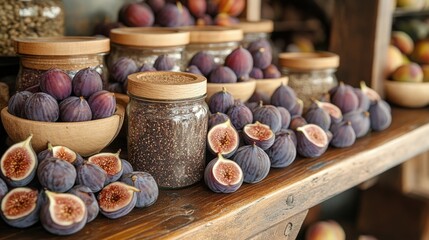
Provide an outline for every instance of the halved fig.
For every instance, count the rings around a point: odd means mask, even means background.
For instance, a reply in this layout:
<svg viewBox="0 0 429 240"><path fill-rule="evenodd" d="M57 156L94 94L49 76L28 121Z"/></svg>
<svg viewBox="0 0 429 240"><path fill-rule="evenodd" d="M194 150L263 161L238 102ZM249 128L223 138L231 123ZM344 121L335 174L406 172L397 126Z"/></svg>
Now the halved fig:
<svg viewBox="0 0 429 240"><path fill-rule="evenodd" d="M218 157L214 159L209 162L205 169L204 176L204 180L206 184L213 192L220 193L230 193L234 192L238 190L242 184L244 179L242 170L239 165L235 162L229 159L224 158L221 154L218 154Z"/></svg>
<svg viewBox="0 0 429 240"><path fill-rule="evenodd" d="M209 131L207 135L207 145L210 151L214 154L221 154L227 158L233 155L237 149L239 144L239 135L236 129L232 125L229 119L226 122L218 124L212 127Z"/></svg>
<svg viewBox="0 0 429 240"><path fill-rule="evenodd" d="M320 102L316 100L314 100L314 104L309 108L305 115L305 121L309 123L318 125L320 127L325 130L328 130L331 124L331 118L328 112L323 109L318 103Z"/></svg>
<svg viewBox="0 0 429 240"><path fill-rule="evenodd" d="M38 163L37 156L33 149L31 145L32 134L26 140L16 143L7 149L0 159L0 175L10 186L15 187L19 187L27 185L35 176L36 170Z"/></svg>
<svg viewBox="0 0 429 240"><path fill-rule="evenodd" d="M268 125L260 123L261 122L256 121L255 123L245 125L243 129L243 139L246 144L251 145L255 144L257 146L263 149L263 150L267 150L269 148L273 145L275 139L275 135L274 133Z"/></svg>
<svg viewBox="0 0 429 240"><path fill-rule="evenodd" d="M208 122L208 129L210 129L214 126L220 123L222 123L228 120L229 118L229 116L227 114L219 112L214 113L210 114Z"/></svg>
<svg viewBox="0 0 429 240"><path fill-rule="evenodd" d="M381 98L379 94L374 90L372 88L368 87L364 81L361 81L360 84L360 88L363 93L369 98L371 103L374 103L380 100Z"/></svg>
<svg viewBox="0 0 429 240"><path fill-rule="evenodd" d="M343 116L341 110L335 105L329 102L324 102L316 100L314 102L321 108L330 115L331 122L337 123L340 122L343 118Z"/></svg>
<svg viewBox="0 0 429 240"><path fill-rule="evenodd" d="M136 193L137 201L135 207L140 208L146 207L150 206L155 203L158 197L159 193L158 185L152 175L146 172L135 171L127 174L121 177L121 181L127 184L135 187L141 191Z"/></svg>
<svg viewBox="0 0 429 240"><path fill-rule="evenodd" d="M239 165L243 173L244 182L249 183L256 183L261 181L268 175L270 168L271 163L269 157L265 151L261 148L254 144L252 145L246 145L239 148L234 156L233 160Z"/></svg>
<svg viewBox="0 0 429 240"><path fill-rule="evenodd" d="M326 132L322 128L317 125L313 124L307 124L296 129L297 141L297 151L301 156L311 158L318 157L322 155L327 149L328 145L328 138Z"/></svg>
<svg viewBox="0 0 429 240"><path fill-rule="evenodd" d="M39 219L39 212L41 204L41 200L38 190L27 187L19 187L11 190L5 195L1 202L1 209L0 214L2 218L5 222L11 226L19 228L25 228L30 226L36 223Z"/></svg>
<svg viewBox="0 0 429 240"><path fill-rule="evenodd" d="M74 165L74 166L78 166L82 164L84 160L83 159L79 154L69 148L65 146L61 146L61 145L54 146L53 147L51 143L48 143L48 148L45 150L41 151L38 155L39 161L49 157L53 157L61 159L70 163Z"/></svg>
<svg viewBox="0 0 429 240"><path fill-rule="evenodd" d="M40 214L40 220L44 229L53 234L60 235L70 235L75 233L81 230L85 225L87 221L87 210L84 202L78 197L70 193L59 193L53 192L46 190L45 192L47 199L47 201L43 203L42 208Z"/></svg>
<svg viewBox="0 0 429 240"><path fill-rule="evenodd" d="M111 153L107 152L99 153L88 158L87 162L95 164L101 167L107 174L107 183L113 182L118 180L121 176L123 172L122 161L120 157L119 158L120 153L120 149L119 151L115 153Z"/></svg>
<svg viewBox="0 0 429 240"><path fill-rule="evenodd" d="M272 105L263 105L261 101L260 104L253 112L253 121L258 121L264 124L269 125L272 131L276 132L281 129L282 125L282 119L280 111L278 110L276 106Z"/></svg>
<svg viewBox="0 0 429 240"><path fill-rule="evenodd" d="M114 219L122 217L126 215L135 207L137 199L136 193L141 190L129 185L122 182L113 182L103 188L99 193L97 198L99 203L100 211L103 215L111 219Z"/></svg>

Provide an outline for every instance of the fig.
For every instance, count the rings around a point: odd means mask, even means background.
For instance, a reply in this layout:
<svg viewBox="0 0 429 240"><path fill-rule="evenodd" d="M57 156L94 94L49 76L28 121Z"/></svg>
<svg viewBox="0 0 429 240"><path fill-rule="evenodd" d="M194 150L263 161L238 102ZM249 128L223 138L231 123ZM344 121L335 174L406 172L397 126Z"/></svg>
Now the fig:
<svg viewBox="0 0 429 240"><path fill-rule="evenodd" d="M370 106L371 102L368 96L364 93L363 92L360 88L353 88L353 90L356 95L358 99L359 104L358 105L358 109L360 109L364 111L368 111Z"/></svg>
<svg viewBox="0 0 429 240"><path fill-rule="evenodd" d="M256 40L255 40L249 43L249 45L247 47L248 51L251 52L257 51L258 49L263 48L267 50L265 51L272 52L271 46L267 39L263 38L261 38Z"/></svg>
<svg viewBox="0 0 429 240"><path fill-rule="evenodd" d="M369 110L370 120L371 129L375 131L380 131L384 130L389 127L392 121L392 117L390 109L390 107L387 102L383 101L385 100L380 99L370 106Z"/></svg>
<svg viewBox="0 0 429 240"><path fill-rule="evenodd" d="M343 117L341 110L335 105L329 102L324 102L316 100L314 100L314 104L312 104L313 107L317 107L321 108L326 112L327 112L330 117L331 121L331 123L337 123L342 121Z"/></svg>
<svg viewBox="0 0 429 240"><path fill-rule="evenodd" d="M34 93L27 91L19 91L15 93L15 94L11 96L8 102L8 112L13 115L22 118L26 118L25 111L25 104L26 100Z"/></svg>
<svg viewBox="0 0 429 240"><path fill-rule="evenodd" d="M243 139L245 143L249 145L253 145L253 144L259 147L264 150L266 150L271 147L274 142L275 138L275 135L268 125L261 123L257 121L253 124L248 124L244 126L243 131Z"/></svg>
<svg viewBox="0 0 429 240"><path fill-rule="evenodd" d="M91 95L89 99L88 98L88 103L91 109L92 113L92 119L100 119L109 117L113 115L116 109L116 99L114 93L106 91L107 90L101 90Z"/></svg>
<svg viewBox="0 0 429 240"><path fill-rule="evenodd" d="M297 97L294 90L288 86L282 83L273 93L270 100L271 104L275 106L281 106L285 108L289 111L295 106Z"/></svg>
<svg viewBox="0 0 429 240"><path fill-rule="evenodd" d="M162 9L163 8L165 4L165 0L147 0L145 1L149 6L155 13Z"/></svg>
<svg viewBox="0 0 429 240"><path fill-rule="evenodd" d="M263 73L263 72L260 68L254 67L253 67L249 74L249 77L255 79L262 79L264 78Z"/></svg>
<svg viewBox="0 0 429 240"><path fill-rule="evenodd" d="M130 58L125 57L121 57L112 65L110 70L109 72L113 79L118 82L123 83L124 83L128 76L129 75L133 73L137 72L138 68L134 60Z"/></svg>
<svg viewBox="0 0 429 240"><path fill-rule="evenodd" d="M229 93L223 86L222 91L221 91L214 93L210 98L208 102L209 109L211 113L221 112L222 113L226 113L229 108L234 105L234 98L231 93Z"/></svg>
<svg viewBox="0 0 429 240"><path fill-rule="evenodd" d="M38 92L31 95L27 100L25 104L25 115L27 119L37 121L54 122L58 120L59 116L59 106L56 100L50 95L42 92Z"/></svg>
<svg viewBox="0 0 429 240"><path fill-rule="evenodd" d="M369 112L365 111L361 109L358 109L358 110L350 112L344 115L343 118L346 121L350 121L353 129L357 138L359 138L365 136L370 130L370 123Z"/></svg>
<svg viewBox="0 0 429 240"><path fill-rule="evenodd" d="M208 122L208 129L210 129L214 126L218 124L226 122L228 119L229 121L229 117L228 115L224 113L216 112L217 113L210 114Z"/></svg>
<svg viewBox="0 0 429 240"><path fill-rule="evenodd" d="M158 197L159 193L158 186L155 180L152 175L146 172L138 172L134 172L128 173L122 176L121 181L140 190L140 191L135 193L137 199L135 207L140 208L147 207L153 205L156 201Z"/></svg>
<svg viewBox="0 0 429 240"><path fill-rule="evenodd" d="M248 102L254 102L258 103L255 105L259 105L259 102L262 101L263 103L264 104L269 105L270 103L270 95L267 94L261 91L259 91L256 89L252 95L248 100Z"/></svg>
<svg viewBox="0 0 429 240"><path fill-rule="evenodd" d="M191 14L186 6L184 6L179 2L177 2L177 5L181 5L179 6L179 10L181 14L181 22L180 26L191 26L195 25L195 20Z"/></svg>
<svg viewBox="0 0 429 240"><path fill-rule="evenodd" d="M99 212L99 208L97 200L95 196L91 190L87 186L81 185L76 185L67 192L70 193L80 198L85 204L87 211L87 223L93 221L97 216Z"/></svg>
<svg viewBox="0 0 429 240"><path fill-rule="evenodd" d="M4 196L8 191L8 188L6 184L2 178L0 178L0 203L1 201Z"/></svg>
<svg viewBox="0 0 429 240"><path fill-rule="evenodd" d="M16 187L18 188L11 189L3 198L1 202L1 209L0 214L2 218L8 225L19 228L25 228L35 224L35 223L39 221L39 213L41 204L41 200L39 192L35 189L27 187Z"/></svg>
<svg viewBox="0 0 429 240"><path fill-rule="evenodd" d="M342 82L341 81L337 89L333 95L331 95L331 102L339 108L340 108L341 112L344 114L348 112L353 111L357 109L359 105L359 101L358 98L354 92L352 87L348 85L346 85Z"/></svg>
<svg viewBox="0 0 429 240"><path fill-rule="evenodd" d="M307 123L310 123L315 124L321 127L325 131L329 129L331 124L331 118L328 112L326 111L320 106L319 101L315 100L315 103L313 107L309 108L305 115L305 119Z"/></svg>
<svg viewBox="0 0 429 240"><path fill-rule="evenodd" d="M291 117L291 122L289 128L293 130L295 130L299 127L301 127L307 124L308 124L304 117L303 117L300 115L296 115Z"/></svg>
<svg viewBox="0 0 429 240"><path fill-rule="evenodd" d="M118 82L111 82L110 84L109 82L106 88L106 90L111 91L109 92L121 93L125 93L125 91L123 87L123 84Z"/></svg>
<svg viewBox="0 0 429 240"><path fill-rule="evenodd" d="M296 129L297 141L297 153L304 157L311 158L318 157L322 155L327 149L328 145L328 138L326 132L322 128L317 125L313 124L307 124Z"/></svg>
<svg viewBox="0 0 429 240"><path fill-rule="evenodd" d="M331 145L335 147L340 148L348 147L354 144L354 143L356 139L356 135L354 129L353 129L350 121L344 121L340 123L335 124L337 125L333 127L329 130L332 132L332 139L330 142Z"/></svg>
<svg viewBox="0 0 429 240"><path fill-rule="evenodd" d="M137 2L139 3L131 3L123 5L119 12L119 17L120 21L124 23L126 26L131 27L149 27L153 25L155 19L154 14L151 8L146 4L142 2Z"/></svg>
<svg viewBox="0 0 429 240"><path fill-rule="evenodd" d="M144 63L138 70L138 72L147 72L156 71L156 69L152 66L146 63Z"/></svg>
<svg viewBox="0 0 429 240"><path fill-rule="evenodd" d="M82 97L87 98L90 96L94 93L99 91L102 90L103 86L103 82L100 74L94 69L88 68L80 69L73 78L72 81L73 93L77 96L84 96Z"/></svg>
<svg viewBox="0 0 429 240"><path fill-rule="evenodd" d="M177 5L170 3L166 3L162 9L157 12L156 22L161 26L164 27L177 27L181 26L182 20L182 14Z"/></svg>
<svg viewBox="0 0 429 240"><path fill-rule="evenodd" d="M120 153L120 149L118 152L114 153L104 152L96 154L88 158L88 163L92 163L97 165L103 169L107 174L107 182L113 182L118 180L121 176L123 172L122 164L122 160L119 156Z"/></svg>
<svg viewBox="0 0 429 240"><path fill-rule="evenodd" d="M76 179L77 174L74 166L70 163L64 160L57 158L53 157L49 157L42 161L39 165L37 169L37 173L38 179L43 188L56 192L66 192L74 186Z"/></svg>
<svg viewBox="0 0 429 240"><path fill-rule="evenodd" d="M381 99L380 95L374 90L366 85L364 81L361 81L360 84L360 88L363 93L369 98L371 104L373 104Z"/></svg>
<svg viewBox="0 0 429 240"><path fill-rule="evenodd" d="M193 65L197 67L204 76L208 77L212 70L216 68L217 64L216 66L215 60L213 55L205 51L200 51L195 54L190 60L188 66L192 66Z"/></svg>
<svg viewBox="0 0 429 240"><path fill-rule="evenodd" d="M290 112L291 116L298 115L302 115L303 113L304 107L304 103L301 99L297 98L296 97L296 102L293 108L292 106L292 109L288 110Z"/></svg>
<svg viewBox="0 0 429 240"><path fill-rule="evenodd" d="M243 103L241 100L235 100L234 105L229 108L227 112L227 114L231 122L235 128L237 130L241 130L247 124L249 124L253 122L253 115L251 110L245 105Z"/></svg>
<svg viewBox="0 0 429 240"><path fill-rule="evenodd" d="M54 68L55 69L50 69L42 74L39 81L40 85L40 89L41 91L50 95L55 99L60 101L70 96L72 91L72 81L69 75L62 70Z"/></svg>
<svg viewBox="0 0 429 240"><path fill-rule="evenodd" d="M225 66L219 66L214 69L211 72L209 76L208 81L211 83L233 83L237 82L237 77L235 74L229 67Z"/></svg>
<svg viewBox="0 0 429 240"><path fill-rule="evenodd" d="M196 74L203 75L202 73L197 66L193 65L188 66L185 70L185 72Z"/></svg>
<svg viewBox="0 0 429 240"><path fill-rule="evenodd" d="M276 108L279 110L281 117L281 121L282 129L287 129L289 127L291 120L291 115L287 109L283 107L280 106Z"/></svg>
<svg viewBox="0 0 429 240"><path fill-rule="evenodd" d="M279 70L276 65L271 64L269 66L264 69L263 70L263 74L265 79L280 78L281 76L281 74Z"/></svg>
<svg viewBox="0 0 429 240"><path fill-rule="evenodd" d="M261 148L254 144L252 145L246 145L239 148L234 156L233 161L237 163L240 167L242 171L243 175L243 181L247 183L256 183L261 181L268 175L270 168L270 160L266 152Z"/></svg>
<svg viewBox="0 0 429 240"><path fill-rule="evenodd" d="M225 59L224 65L230 68L234 72L237 77L237 78L241 78L249 75L249 74L253 67L253 61L252 56L248 50L240 46L232 51Z"/></svg>
<svg viewBox="0 0 429 240"><path fill-rule="evenodd" d="M252 114L256 108L258 108L260 105L260 101L256 102L247 102L243 103L252 111Z"/></svg>
<svg viewBox="0 0 429 240"><path fill-rule="evenodd" d="M274 133L281 129L282 125L282 121L280 112L279 111L275 106L271 105L263 105L261 102L259 106L253 112L253 120L268 125L270 128Z"/></svg>
<svg viewBox="0 0 429 240"><path fill-rule="evenodd" d="M276 168L283 168L289 166L296 158L297 153L296 146L296 136L293 131L282 129L275 135L275 139L273 145L266 151L271 163L271 167Z"/></svg>
<svg viewBox="0 0 429 240"><path fill-rule="evenodd" d="M47 200L42 206L40 213L40 220L42 225L44 229L53 234L60 235L70 235L75 233L81 230L85 225L87 221L87 209L85 203L79 197L69 193L58 193L46 190L45 192Z"/></svg>
<svg viewBox="0 0 429 240"><path fill-rule="evenodd" d="M88 121L92 119L92 114L91 109L88 103L84 98L83 96L79 97L73 96L71 96L67 98L60 102L59 106L60 116L60 120L64 122L75 122Z"/></svg>
<svg viewBox="0 0 429 240"><path fill-rule="evenodd" d="M210 161L207 165L205 169L204 176L204 180L209 189L217 193L230 193L234 192L238 190L242 184L244 179L242 170L239 165L235 162L229 159L224 158L221 154L218 154L218 157Z"/></svg>
<svg viewBox="0 0 429 240"><path fill-rule="evenodd" d="M39 152L38 156L39 162L49 157L53 157L61 159L70 163L74 165L74 166L78 166L82 164L84 160L83 160L82 156L81 156L76 152L67 147L59 145L55 146L53 146L49 143L48 142L48 147L46 150Z"/></svg>
<svg viewBox="0 0 429 240"><path fill-rule="evenodd" d="M97 192L101 190L107 182L107 172L99 166L95 164L87 162L86 162L76 168L77 175L76 182L78 184L86 186L93 192Z"/></svg>
<svg viewBox="0 0 429 240"><path fill-rule="evenodd" d="M97 198L101 213L108 218L113 219L119 218L124 216L128 214L135 207L137 200L136 193L141 190L129 185L122 182L112 182L103 188L99 193Z"/></svg>
<svg viewBox="0 0 429 240"><path fill-rule="evenodd" d="M15 143L11 146L5 151L0 160L0 175L10 187L21 187L26 185L34 178L36 170L38 163L37 156L33 149L31 145L32 134L26 140Z"/></svg>
<svg viewBox="0 0 429 240"><path fill-rule="evenodd" d="M156 70L161 71L169 71L173 69L175 65L175 61L172 58L165 54L161 54L163 55L159 55L156 59L153 66Z"/></svg>
<svg viewBox="0 0 429 240"><path fill-rule="evenodd" d="M187 2L187 6L192 15L196 17L202 17L205 15L207 7L207 3L206 0L188 0Z"/></svg>
<svg viewBox="0 0 429 240"><path fill-rule="evenodd" d="M255 67L261 69L265 69L271 64L272 58L272 53L267 49L263 47L262 47L257 50L251 52L251 53L253 60L253 67Z"/></svg>
<svg viewBox="0 0 429 240"><path fill-rule="evenodd" d="M122 176L128 173L130 173L134 171L134 170L130 162L124 159L122 159L121 158L123 171Z"/></svg>
<svg viewBox="0 0 429 240"><path fill-rule="evenodd" d="M214 126L208 131L207 138L207 145L210 151L214 154L220 154L227 158L233 155L237 149L239 144L239 136L237 131L232 125L229 119L226 122L218 124Z"/></svg>

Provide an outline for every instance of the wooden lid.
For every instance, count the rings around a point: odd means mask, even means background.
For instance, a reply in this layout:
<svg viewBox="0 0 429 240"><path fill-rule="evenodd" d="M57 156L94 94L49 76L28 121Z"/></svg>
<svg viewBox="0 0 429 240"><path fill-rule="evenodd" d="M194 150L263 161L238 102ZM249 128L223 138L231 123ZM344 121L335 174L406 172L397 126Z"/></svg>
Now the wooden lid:
<svg viewBox="0 0 429 240"><path fill-rule="evenodd" d="M332 68L337 68L339 65L339 55L329 52L310 52L306 53L300 52L292 52L290 53L280 53L278 56L280 65L287 68L301 70L312 70Z"/></svg>
<svg viewBox="0 0 429 240"><path fill-rule="evenodd" d="M158 100L176 100L187 99L204 96L207 91L207 81L205 77L200 75L182 72L173 72L156 71L152 72L141 72L132 74L128 76L128 93L134 96Z"/></svg>
<svg viewBox="0 0 429 240"><path fill-rule="evenodd" d="M247 21L243 19L240 19L240 22L235 25L233 25L243 30L244 34L249 33L269 33L273 32L274 28L274 24L273 21L269 20L251 21Z"/></svg>
<svg viewBox="0 0 429 240"><path fill-rule="evenodd" d="M190 43L211 43L232 42L238 42L242 41L243 37L243 31L239 28L235 27L215 26L188 26L179 28L184 31L190 31Z"/></svg>
<svg viewBox="0 0 429 240"><path fill-rule="evenodd" d="M110 33L110 38L113 43L130 46L151 47L168 47L185 45L189 43L189 32L183 31L176 29L171 28L151 27L127 27L121 28L112 29Z"/></svg>
<svg viewBox="0 0 429 240"><path fill-rule="evenodd" d="M48 56L55 56L78 55L92 54L105 53L109 52L110 48L110 42L109 38L101 37L76 37L69 36L65 37L37 37L19 38L15 39L15 50L17 54L37 55Z"/></svg>

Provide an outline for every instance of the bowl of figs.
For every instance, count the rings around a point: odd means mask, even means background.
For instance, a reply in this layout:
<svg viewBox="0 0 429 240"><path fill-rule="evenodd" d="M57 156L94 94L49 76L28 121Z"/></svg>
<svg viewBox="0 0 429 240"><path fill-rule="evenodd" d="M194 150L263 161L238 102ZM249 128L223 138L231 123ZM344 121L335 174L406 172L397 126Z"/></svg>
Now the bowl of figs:
<svg viewBox="0 0 429 240"><path fill-rule="evenodd" d="M72 78L62 69L50 69L42 74L38 86L32 87L32 91L22 90L12 95L7 106L1 110L1 119L5 130L12 142L21 142L31 134L33 135L32 146L36 152L46 149L48 144L66 146L83 156L88 156L99 152L115 139L122 127L125 115L125 107L121 104L117 104L114 93L104 90L100 74L92 68L80 69Z"/></svg>

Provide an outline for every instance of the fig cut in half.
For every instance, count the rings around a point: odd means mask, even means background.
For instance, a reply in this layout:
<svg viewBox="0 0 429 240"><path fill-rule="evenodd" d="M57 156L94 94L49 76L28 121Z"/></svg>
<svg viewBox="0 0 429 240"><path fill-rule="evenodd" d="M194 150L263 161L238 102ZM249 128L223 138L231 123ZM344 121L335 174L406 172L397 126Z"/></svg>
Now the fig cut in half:
<svg viewBox="0 0 429 240"><path fill-rule="evenodd" d="M83 162L83 158L78 154L76 152L65 146L58 145L56 146L52 146L51 143L48 143L48 147L47 152L44 158L53 157L61 159L70 163L74 165L74 166L78 166L82 164Z"/></svg>
<svg viewBox="0 0 429 240"><path fill-rule="evenodd" d="M210 151L214 154L221 154L227 158L233 155L237 149L239 145L239 135L238 133L231 123L229 119L223 123L218 124L212 127L209 131L207 135L207 144Z"/></svg>
<svg viewBox="0 0 429 240"><path fill-rule="evenodd" d="M218 157L214 159L209 162L205 169L204 175L204 179L206 184L213 192L220 193L230 193L234 192L238 190L242 184L244 179L242 170L239 165L235 162L229 159L224 158L221 154L218 154Z"/></svg>
<svg viewBox="0 0 429 240"><path fill-rule="evenodd" d="M341 121L343 118L341 110L335 105L329 102L324 102L316 100L314 100L315 104L317 104L317 106L321 108L326 112L328 113L331 119L331 122L337 123Z"/></svg>
<svg viewBox="0 0 429 240"><path fill-rule="evenodd" d="M87 221L87 211L85 203L78 197L70 193L57 193L46 190L45 193L48 201L43 204L40 215L40 219L43 227L49 232L53 234L60 235L68 235L73 234L81 230L85 225Z"/></svg>
<svg viewBox="0 0 429 240"><path fill-rule="evenodd" d="M371 103L377 102L377 101L381 100L381 98L379 94L374 90L372 88L368 87L364 81L361 81L360 84L360 88L363 93L370 99Z"/></svg>
<svg viewBox="0 0 429 240"><path fill-rule="evenodd" d="M317 125L313 124L307 124L296 129L297 141L297 151L301 156L311 158L318 157L322 155L327 149L329 143L327 134L322 128Z"/></svg>
<svg viewBox="0 0 429 240"><path fill-rule="evenodd" d="M19 187L11 190L5 195L1 203L1 216L5 222L11 226L19 228L25 228L30 226L36 223L39 219L40 200L38 191L34 189L26 187Z"/></svg>
<svg viewBox="0 0 429 240"><path fill-rule="evenodd" d="M5 181L12 187L21 187L26 185L33 179L35 175L38 162L37 156L31 145L32 134L26 140L16 143L7 149L0 159L0 174Z"/></svg>
<svg viewBox="0 0 429 240"><path fill-rule="evenodd" d="M256 121L255 123L251 124L247 124L243 129L243 138L245 143L249 145L253 145L254 144L264 150L266 150L272 146L274 142L275 138L275 135L269 126Z"/></svg>
<svg viewBox="0 0 429 240"><path fill-rule="evenodd" d="M98 201L100 208L100 212L105 216L111 219L114 219L122 217L126 215L135 207L137 200L136 192L140 192L140 190L135 187L129 185L122 182L113 182L103 188L98 195Z"/></svg>
<svg viewBox="0 0 429 240"><path fill-rule="evenodd" d="M121 176L123 172L122 163L122 161L119 155L121 150L117 151L119 152L113 153L109 153L107 152L103 153L99 153L88 158L88 162L91 163L95 164L102 168L107 174L107 183L113 182L118 180Z"/></svg>

